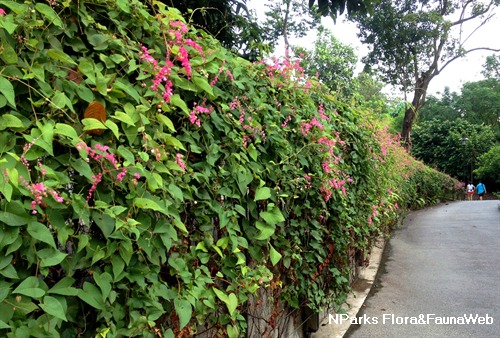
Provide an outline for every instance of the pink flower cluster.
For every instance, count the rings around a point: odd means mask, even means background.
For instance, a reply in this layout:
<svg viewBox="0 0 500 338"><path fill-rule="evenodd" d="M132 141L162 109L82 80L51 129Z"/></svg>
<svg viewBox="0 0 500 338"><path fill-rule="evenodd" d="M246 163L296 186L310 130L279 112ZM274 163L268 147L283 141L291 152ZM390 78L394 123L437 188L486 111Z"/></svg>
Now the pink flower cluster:
<svg viewBox="0 0 500 338"><path fill-rule="evenodd" d="M173 38L168 49L169 51L166 57L164 66L160 66L158 61L151 55L147 47L141 45L141 51L140 58L144 61L152 65L155 73L151 87L150 87L153 91L158 92L161 86L164 88L161 93L164 102L169 103L172 95L173 95L173 82L169 78L174 64L170 54L171 47L175 45L179 46L176 58L185 70L187 78L191 78L192 74L192 67L190 62L189 53L185 46L195 49L198 53L203 54L203 48L191 39L186 39L184 42L184 36L188 31L188 27L182 21L173 21L169 23L172 29L168 30L169 33Z"/></svg>
<svg viewBox="0 0 500 338"><path fill-rule="evenodd" d="M183 160L182 160L184 156L182 154L178 153L176 155L176 162L179 166L184 172L186 169L186 165Z"/></svg>
<svg viewBox="0 0 500 338"><path fill-rule="evenodd" d="M91 188L90 188L86 199L87 203L92 197L94 192L97 188L97 185L101 182L102 178L102 173L98 173L97 175L93 175L92 178L92 184Z"/></svg>
<svg viewBox="0 0 500 338"><path fill-rule="evenodd" d="M104 163L109 163L113 168L113 170L117 171L116 177L117 181L122 182L126 176L128 172L126 167L120 167L119 163L115 155L109 151L109 146L105 146L100 144L95 144L92 149L83 141L76 144L75 146L78 151L84 151L90 158L99 163L102 167ZM88 193L87 198L87 203L92 197L94 192L97 188L98 184L102 181L103 175L102 171L96 175L92 175L92 185ZM134 173L135 179L134 184L138 183L137 181L140 177L139 173ZM103 168L103 172L110 171Z"/></svg>
<svg viewBox="0 0 500 338"><path fill-rule="evenodd" d="M201 127L201 120L199 117L200 114L209 114L213 111L213 107L212 106L208 107L205 106L205 101L200 105L194 104L194 108L193 109L190 113L190 123L193 124L198 125L196 126Z"/></svg>
<svg viewBox="0 0 500 338"><path fill-rule="evenodd" d="M315 118L317 117L313 117L310 122L301 122L300 127L301 133L305 136L307 136L311 130L313 126L317 127L318 129L323 130L324 128L324 126Z"/></svg>
<svg viewBox="0 0 500 338"><path fill-rule="evenodd" d="M328 121L330 120L330 118L324 114L324 110L323 103L321 103L318 109L318 113L320 117L321 118Z"/></svg>
<svg viewBox="0 0 500 338"><path fill-rule="evenodd" d="M59 203L63 203L64 199L59 193L54 190L48 189L43 182L39 183L29 183L21 176L19 176L19 179L23 185L27 188L32 195L33 195L34 199L31 203L32 214L37 214L36 207L37 205L41 205L44 197L48 197L48 193L53 197L55 201Z"/></svg>

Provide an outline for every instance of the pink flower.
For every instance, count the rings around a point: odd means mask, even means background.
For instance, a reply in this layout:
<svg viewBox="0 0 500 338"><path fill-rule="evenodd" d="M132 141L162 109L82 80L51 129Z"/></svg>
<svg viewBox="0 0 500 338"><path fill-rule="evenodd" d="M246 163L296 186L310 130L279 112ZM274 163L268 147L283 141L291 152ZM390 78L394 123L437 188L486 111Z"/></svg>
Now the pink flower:
<svg viewBox="0 0 500 338"><path fill-rule="evenodd" d="M1 8L0 9L0 14L1 16L5 16L6 14L5 10Z"/></svg>
<svg viewBox="0 0 500 338"><path fill-rule="evenodd" d="M135 173L134 176L136 179L140 179L141 177L142 176L138 173Z"/></svg>
<svg viewBox="0 0 500 338"><path fill-rule="evenodd" d="M91 188L89 190L88 195L86 201L88 202L92 198L93 194L96 189L98 184L101 182L102 178L102 173L100 173L96 176L92 176L92 180L93 180Z"/></svg>
<svg viewBox="0 0 500 338"><path fill-rule="evenodd" d="M185 44L195 49L201 54L203 54L203 50L202 47L192 40L190 39L186 39Z"/></svg>
<svg viewBox="0 0 500 338"><path fill-rule="evenodd" d="M122 182L124 177L125 177L127 172L126 168L122 168L121 172L119 174L118 172L117 179L118 181Z"/></svg>
<svg viewBox="0 0 500 338"><path fill-rule="evenodd" d="M180 47L179 50L177 57L177 58L181 63L184 68L185 68L188 78L190 78L192 73L191 72L191 67L187 50L183 47Z"/></svg>
<svg viewBox="0 0 500 338"><path fill-rule="evenodd" d="M179 166L180 166L183 171L187 170L186 169L186 165L183 161L182 159L184 156L179 153L177 153L176 156L176 161Z"/></svg>

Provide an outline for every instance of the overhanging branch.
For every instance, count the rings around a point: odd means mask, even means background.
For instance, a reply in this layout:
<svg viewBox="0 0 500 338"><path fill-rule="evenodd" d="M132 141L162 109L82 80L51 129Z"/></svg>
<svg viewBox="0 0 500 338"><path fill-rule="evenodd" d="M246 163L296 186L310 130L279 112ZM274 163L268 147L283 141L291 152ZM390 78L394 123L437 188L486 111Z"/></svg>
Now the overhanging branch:
<svg viewBox="0 0 500 338"><path fill-rule="evenodd" d="M487 47L478 47L465 51L465 52L455 56L444 63L440 70L438 71L440 72L448 65L453 61L462 57L472 52L480 50L486 50L496 52L500 52L500 49L491 48Z"/></svg>

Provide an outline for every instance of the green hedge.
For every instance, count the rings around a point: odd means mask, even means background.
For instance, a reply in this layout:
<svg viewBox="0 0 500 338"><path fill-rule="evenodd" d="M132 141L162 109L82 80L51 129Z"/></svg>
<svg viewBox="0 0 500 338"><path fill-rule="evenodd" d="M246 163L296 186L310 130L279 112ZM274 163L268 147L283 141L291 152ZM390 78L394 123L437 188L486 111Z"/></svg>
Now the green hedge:
<svg viewBox="0 0 500 338"><path fill-rule="evenodd" d="M0 208L0 333L8 337L51 337L190 336L209 328L231 338L244 335L246 328L245 303L261 287L290 307L307 306L315 311L328 304L340 305L347 296L352 255L368 251L376 237L388 231L397 219L399 211L423 198L423 203L436 201L443 184L453 187L455 183L429 169L419 170L416 162L406 155L389 133L373 124L368 114L335 100L316 80L305 77L298 62L274 60L251 64L222 49L217 41L183 22L180 14L155 1L94 0L88 1L55 1L50 5L33 1L0 1L4 14L0 19L0 65ZM420 187L421 182L432 182L431 186Z"/></svg>

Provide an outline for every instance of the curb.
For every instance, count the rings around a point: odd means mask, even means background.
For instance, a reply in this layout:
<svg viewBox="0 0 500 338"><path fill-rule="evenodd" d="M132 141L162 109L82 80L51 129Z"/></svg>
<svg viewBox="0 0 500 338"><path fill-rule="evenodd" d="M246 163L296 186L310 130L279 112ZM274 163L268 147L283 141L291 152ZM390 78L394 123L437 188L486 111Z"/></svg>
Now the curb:
<svg viewBox="0 0 500 338"><path fill-rule="evenodd" d="M321 314L321 319L320 328L316 332L311 334L310 338L343 338L351 325L349 318L355 318L363 305L375 281L386 243L386 239L380 238L375 244L370 255L369 264L368 266L360 269L358 277L352 286L353 291L349 295L345 303L342 307L345 311L348 317L339 323L334 322L329 320L329 316L335 316L335 313L329 313L325 312Z"/></svg>

